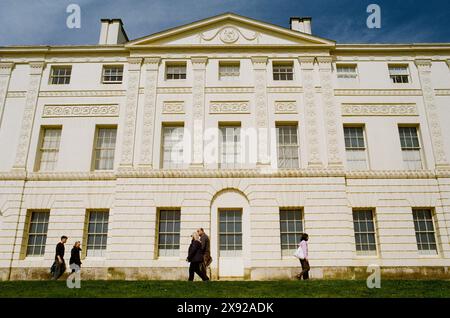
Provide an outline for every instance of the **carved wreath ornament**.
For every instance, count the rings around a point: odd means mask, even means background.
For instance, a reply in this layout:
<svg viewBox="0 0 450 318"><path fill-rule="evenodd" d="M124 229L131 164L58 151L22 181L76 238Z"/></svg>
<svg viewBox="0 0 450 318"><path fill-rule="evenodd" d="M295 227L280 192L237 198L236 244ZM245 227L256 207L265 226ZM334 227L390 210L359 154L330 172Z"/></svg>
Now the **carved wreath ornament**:
<svg viewBox="0 0 450 318"><path fill-rule="evenodd" d="M256 32L251 36L247 36L242 33L239 29L233 26L224 26L210 36L206 36L204 33L200 33L199 36L200 39L208 42L216 38L217 36L223 43L230 44L235 43L241 36L245 39L249 41L258 41L258 37L261 35L257 32Z"/></svg>

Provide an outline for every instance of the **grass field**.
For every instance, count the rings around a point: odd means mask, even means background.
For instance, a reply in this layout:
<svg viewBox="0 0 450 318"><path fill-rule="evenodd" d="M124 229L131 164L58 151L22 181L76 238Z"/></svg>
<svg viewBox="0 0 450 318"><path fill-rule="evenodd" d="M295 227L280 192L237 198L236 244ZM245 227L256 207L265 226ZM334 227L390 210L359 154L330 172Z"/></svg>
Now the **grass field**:
<svg viewBox="0 0 450 318"><path fill-rule="evenodd" d="M249 298L268 297L272 298L301 297L363 297L367 298L388 297L425 297L450 298L450 281L412 280L382 280L380 289L368 289L364 280L321 280L299 281L217 281L207 282L165 281L81 281L81 289L70 289L66 287L66 281L61 281L16 281L0 282L0 298L9 297L98 297L102 298L111 297L116 298L139 297L199 298L204 297Z"/></svg>

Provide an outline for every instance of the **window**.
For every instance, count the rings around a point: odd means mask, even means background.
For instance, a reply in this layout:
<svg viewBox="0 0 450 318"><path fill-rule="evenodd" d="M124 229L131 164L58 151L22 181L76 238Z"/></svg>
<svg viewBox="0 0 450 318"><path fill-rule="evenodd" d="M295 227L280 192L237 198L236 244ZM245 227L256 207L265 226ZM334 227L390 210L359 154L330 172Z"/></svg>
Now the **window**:
<svg viewBox="0 0 450 318"><path fill-rule="evenodd" d="M112 170L114 165L114 157L116 140L116 136L117 128L97 128L97 132L96 137L94 151L94 170Z"/></svg>
<svg viewBox="0 0 450 318"><path fill-rule="evenodd" d="M46 244L47 234L49 219L49 212L31 212L30 219L28 237L28 241L26 253L27 256L43 256L45 252L45 248Z"/></svg>
<svg viewBox="0 0 450 318"><path fill-rule="evenodd" d="M366 152L364 136L364 127L344 127L344 134L346 151L347 163L347 167L351 170L367 170Z"/></svg>
<svg viewBox="0 0 450 318"><path fill-rule="evenodd" d="M122 83L123 79L123 65L116 65L114 66L104 66L103 69L102 82L106 84L118 84Z"/></svg>
<svg viewBox="0 0 450 318"><path fill-rule="evenodd" d="M297 133L298 129L297 125L281 125L276 127L278 145L277 143L278 165L279 168L299 168L299 147Z"/></svg>
<svg viewBox="0 0 450 318"><path fill-rule="evenodd" d="M163 138L163 145L162 160L164 169L172 169L181 168L183 165L183 144L184 126L163 126L162 130Z"/></svg>
<svg viewBox="0 0 450 318"><path fill-rule="evenodd" d="M337 78L341 80L349 81L353 81L357 79L357 69L356 65L337 65L336 68L337 74Z"/></svg>
<svg viewBox="0 0 450 318"><path fill-rule="evenodd" d="M166 69L166 80L171 80L186 79L186 65L185 63L183 64L167 64Z"/></svg>
<svg viewBox="0 0 450 318"><path fill-rule="evenodd" d="M413 215L416 238L418 249L421 254L428 254L433 255L437 254L437 247L433 222L433 217L431 209L413 209Z"/></svg>
<svg viewBox="0 0 450 318"><path fill-rule="evenodd" d="M372 255L376 254L376 250L375 227L373 217L373 212L370 210L353 210L353 218L355 237L356 250L357 254L364 255Z"/></svg>
<svg viewBox="0 0 450 318"><path fill-rule="evenodd" d="M240 161L241 148L240 141L240 126L219 126L220 136L220 168L235 168L239 167Z"/></svg>
<svg viewBox="0 0 450 318"><path fill-rule="evenodd" d="M417 127L403 127L399 126L399 132L401 145L403 158L405 169L412 170L417 170L422 169L422 165L420 145L417 131Z"/></svg>
<svg viewBox="0 0 450 318"><path fill-rule="evenodd" d="M276 81L280 81L293 80L293 63L273 63L273 80Z"/></svg>
<svg viewBox="0 0 450 318"><path fill-rule="evenodd" d="M223 211L219 211L219 242L220 256L240 256L242 253L242 212L239 210L227 210Z"/></svg>
<svg viewBox="0 0 450 318"><path fill-rule="evenodd" d="M302 211L299 209L280 209L280 233L282 256L292 256L297 248L300 241L303 230Z"/></svg>
<svg viewBox="0 0 450 318"><path fill-rule="evenodd" d="M180 210L159 210L159 232L158 246L159 256L178 256L179 252L180 244Z"/></svg>
<svg viewBox="0 0 450 318"><path fill-rule="evenodd" d="M101 257L105 255L107 244L108 225L109 217L109 211L90 211L89 214L88 226L87 245L86 252L87 250L87 256L92 256Z"/></svg>
<svg viewBox="0 0 450 318"><path fill-rule="evenodd" d="M57 85L70 84L70 80L72 67L70 66L54 66L51 68L50 83L51 84Z"/></svg>
<svg viewBox="0 0 450 318"><path fill-rule="evenodd" d="M219 79L222 80L235 80L239 79L240 73L240 64L238 63L219 63Z"/></svg>
<svg viewBox="0 0 450 318"><path fill-rule="evenodd" d="M402 65L389 65L389 73L391 81L396 84L401 83L409 83L409 73L408 66L406 65L400 66Z"/></svg>
<svg viewBox="0 0 450 318"><path fill-rule="evenodd" d="M55 170L58 159L59 150L61 134L62 128L42 128L42 137L40 146L39 151L38 166L37 170L44 171L51 171Z"/></svg>

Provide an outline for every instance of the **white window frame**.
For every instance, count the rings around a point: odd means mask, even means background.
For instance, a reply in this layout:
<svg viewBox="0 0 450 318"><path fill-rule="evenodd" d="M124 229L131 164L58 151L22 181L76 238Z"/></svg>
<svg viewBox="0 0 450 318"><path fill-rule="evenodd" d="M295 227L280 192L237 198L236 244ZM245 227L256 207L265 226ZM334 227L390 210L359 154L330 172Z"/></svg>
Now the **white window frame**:
<svg viewBox="0 0 450 318"><path fill-rule="evenodd" d="M158 238L157 248L159 257L175 257L179 256L180 251L181 215L181 209L166 209L160 208L162 209L158 209L158 234L157 238ZM174 227L173 231L162 231L162 223L161 214L165 212L173 212L176 217L169 220L168 222L164 222L167 229L167 224L171 221ZM161 243L161 235L171 235L171 237L178 241L171 244ZM178 223L178 230L176 230L176 223ZM176 248L162 248L170 246Z"/></svg>
<svg viewBox="0 0 450 318"><path fill-rule="evenodd" d="M367 208L363 209L364 208L358 209L352 209L352 221L354 230L355 242L355 248L357 256L374 256L378 255L377 225L374 209ZM364 219L366 226L366 231L361 230L357 231L355 228L355 224L357 220L355 218L355 214L362 213L365 212L370 212L372 217L371 221L373 225L373 232L368 229L367 219ZM367 239L367 243L357 243L357 235L366 235ZM376 249L368 249L366 250L362 249L358 249L359 245L361 247L366 244L369 247L373 247ZM369 244L369 235L373 235L374 242ZM361 223L363 222L358 222Z"/></svg>
<svg viewBox="0 0 450 318"><path fill-rule="evenodd" d="M41 137L39 141L38 156L35 171L52 171L56 170L59 154L62 131L62 126L42 126L41 129ZM57 131L59 135L56 136L56 140L50 140L46 139L51 137L46 134L51 131ZM50 142L54 147L48 147L46 142ZM49 158L53 153L53 160L49 160ZM46 163L44 168L43 163Z"/></svg>
<svg viewBox="0 0 450 318"><path fill-rule="evenodd" d="M279 82L280 81L294 81L295 77L294 76L295 70L294 63L291 61L273 61L272 64L272 77L273 81ZM289 71L289 68L291 68L291 71ZM284 76L284 79L280 78ZM278 79L275 78L278 77Z"/></svg>
<svg viewBox="0 0 450 318"><path fill-rule="evenodd" d="M185 62L166 62L165 67L165 73L164 77L166 81L183 81L187 79L187 63ZM172 69L171 73L168 72ZM184 73L183 71L184 68ZM177 70L176 72L174 71ZM168 78L171 77L173 78Z"/></svg>
<svg viewBox="0 0 450 318"><path fill-rule="evenodd" d="M388 66L389 76L390 80L393 85L406 85L411 84L411 78L410 69L408 64L389 64ZM395 79L400 77L404 78L405 75L407 79L407 82L403 82L403 80L399 82L395 82ZM405 72L400 72L400 69L404 69L407 71Z"/></svg>
<svg viewBox="0 0 450 318"><path fill-rule="evenodd" d="M240 76L240 62L219 62L219 80L222 81L235 81L239 80Z"/></svg>
<svg viewBox="0 0 450 318"><path fill-rule="evenodd" d="M242 145L241 126L233 124L219 124L219 168L230 169L237 169L243 166L242 158ZM228 129L233 129L233 134L227 134ZM233 162L228 162L229 158L233 158ZM233 152L231 153L227 152L232 148ZM229 141L229 137L233 137L233 140ZM238 140L236 142L236 136Z"/></svg>
<svg viewBox="0 0 450 318"><path fill-rule="evenodd" d="M277 151L277 167L281 169L300 169L300 150L299 141L298 124L296 123L288 124L280 123L276 125ZM282 145L280 142L280 133L283 128L290 128L289 133L290 133L294 130L296 134L296 142L292 143L284 144L284 137ZM297 162L295 165L295 158L281 158L282 153L287 149L294 149L287 152L297 153ZM285 162L287 164L282 166L281 162ZM292 139L292 134L289 134L291 141ZM286 136L284 133L282 137Z"/></svg>
<svg viewBox="0 0 450 318"><path fill-rule="evenodd" d="M304 214L302 208L279 208L280 230L280 242L281 246L280 247L282 252L282 256L292 256L296 250L300 241L301 237L304 232ZM296 218L293 219L285 218L283 220L282 215L286 212L290 212L300 217L298 219ZM294 222L294 229L292 230L289 229L289 224ZM284 234L287 238L287 243L283 245L283 238ZM284 221L286 224L286 229L284 232L282 224ZM300 229L297 229L296 222L300 222ZM293 242L289 239L292 234L295 238Z"/></svg>
<svg viewBox="0 0 450 318"><path fill-rule="evenodd" d="M218 225L219 249L219 255L222 257L237 257L242 256L243 245L243 213L242 209L219 209ZM228 222L228 218L225 222L221 221L221 217L222 213L230 213L232 212L240 214L240 222L232 222ZM222 240L222 236L235 236L235 238L239 236L241 239L241 245L237 244L229 245L227 240L224 245ZM233 223L234 225L233 227L234 231L228 231L228 226L227 228L228 223ZM240 231L236 231L236 223L240 223ZM225 224L226 230L224 231L221 230L221 224ZM236 242L236 239L233 239L234 243ZM231 245L232 249L228 249ZM224 250L223 247L228 247Z"/></svg>
<svg viewBox="0 0 450 318"><path fill-rule="evenodd" d="M102 71L102 83L105 84L121 84L123 81L124 70L124 66L122 65L104 65ZM120 79L114 80L106 80L107 77L111 77L109 78L115 77ZM108 72L109 70L109 74L105 74Z"/></svg>
<svg viewBox="0 0 450 318"><path fill-rule="evenodd" d="M357 64L336 64L336 75L339 81L348 82L357 82L359 81L359 77ZM349 71L349 69L354 69L354 72ZM343 69L346 69L346 71L339 71Z"/></svg>
<svg viewBox="0 0 450 318"><path fill-rule="evenodd" d="M97 171L110 171L114 169L115 154L117 142L117 126L97 126L96 128L94 142L92 161L92 170ZM114 145L111 147L99 147L99 143L100 133L101 130L115 130ZM104 151L112 151L112 157L108 158L98 157ZM106 168L101 168L101 160L110 160L112 161L107 163Z"/></svg>
<svg viewBox="0 0 450 318"><path fill-rule="evenodd" d="M414 226L417 248L419 254L424 255L437 256L439 253L439 249L438 240L435 221L435 213L434 209L430 208L413 208L412 210ZM428 228L424 231L417 231L416 222L416 215L415 213L421 211L426 211L430 213L431 219L424 219L430 221L433 227L432 231L429 231ZM427 234L431 233L433 234L435 249L420 249L420 244L430 245L434 245L428 241L426 243L422 243L422 241L418 239L418 234L423 233Z"/></svg>
<svg viewBox="0 0 450 318"><path fill-rule="evenodd" d="M29 214L29 222L27 232L27 242L25 252L26 257L43 257L45 254L46 244L48 232L49 219L50 215L50 211L32 210L28 212ZM37 238L35 237L42 236L42 244L37 245L30 243L33 237ZM44 229L42 232L32 231L33 224L39 225L41 223ZM33 216L38 214L41 215L46 215L42 223L40 218L37 222L33 222ZM39 253L35 253L37 247L40 251ZM30 248L32 249L32 253L29 252ZM36 238L34 241L34 243L36 242Z"/></svg>
<svg viewBox="0 0 450 318"><path fill-rule="evenodd" d="M86 240L86 257L104 257L106 254L108 245L109 219L109 210L103 210L101 209L97 210L93 209L87 211L87 217ZM99 214L103 214L101 222L97 219L95 220L91 220L91 217L94 213ZM101 236L101 243L99 244L95 243L95 239L97 236ZM97 225L101 223L101 231L97 231ZM92 223L95 229L93 232L89 230ZM94 242L93 244L89 242L90 237L94 237ZM104 226L106 223L106 232ZM106 214L106 218L104 217Z"/></svg>
<svg viewBox="0 0 450 318"><path fill-rule="evenodd" d="M404 169L409 170L421 170L425 169L425 164L422 152L421 139L420 131L418 125L398 125L398 130L399 138L402 154ZM402 137L399 130L404 128L415 129L418 143L418 147L413 146L411 147L406 147L402 146ZM418 163L420 159L420 168L414 167L411 163L415 162ZM419 157L415 159L417 160L412 160L413 156Z"/></svg>
<svg viewBox="0 0 450 318"><path fill-rule="evenodd" d="M344 125L344 144L346 152L346 161L348 170L369 170L369 163L367 143L366 132L365 125ZM345 133L347 129L362 129L362 135L364 147L348 147L346 141L346 135ZM359 156L364 158L365 163L363 169L358 168L355 164L354 166L353 163L358 162L364 162L360 157L359 160L354 159Z"/></svg>
<svg viewBox="0 0 450 318"><path fill-rule="evenodd" d="M183 168L185 164L184 161L184 124L163 124L161 131L161 141L162 139L161 146L162 144L161 151L161 167L164 169L179 169ZM177 136L181 135L181 139L175 140L172 139L168 140L165 138L168 137L165 130L175 130L178 132L175 132ZM181 149L175 153L182 158L173 158L174 145L179 147L181 141ZM171 147L171 151L169 152L170 156L168 159L166 156L166 149L169 144Z"/></svg>
<svg viewBox="0 0 450 318"><path fill-rule="evenodd" d="M53 65L55 66L51 66L50 70L49 85L69 85L71 80L72 72L72 66L70 65ZM64 70L64 74L55 74L56 71L62 71L60 70Z"/></svg>

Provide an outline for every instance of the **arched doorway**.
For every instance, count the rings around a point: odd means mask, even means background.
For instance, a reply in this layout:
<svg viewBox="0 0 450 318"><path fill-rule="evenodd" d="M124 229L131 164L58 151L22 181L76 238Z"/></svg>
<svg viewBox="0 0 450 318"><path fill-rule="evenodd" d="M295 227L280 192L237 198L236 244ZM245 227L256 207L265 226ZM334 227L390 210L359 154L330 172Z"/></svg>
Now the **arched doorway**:
<svg viewBox="0 0 450 318"><path fill-rule="evenodd" d="M250 267L250 208L248 200L242 192L234 189L226 189L217 193L214 197L211 203L211 251L213 256L216 261L212 264L215 269L219 279L236 278L243 278L245 275L245 269Z"/></svg>

